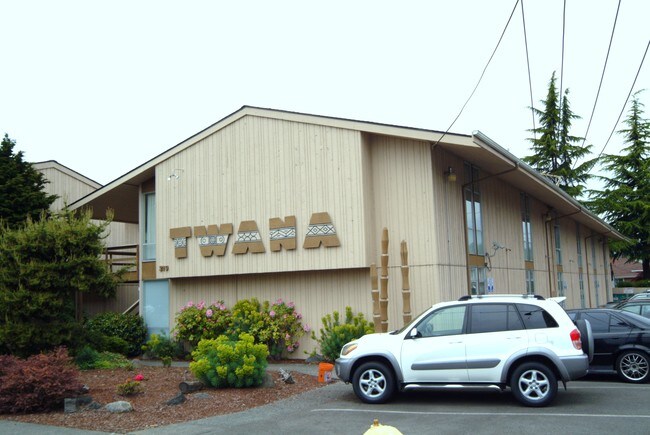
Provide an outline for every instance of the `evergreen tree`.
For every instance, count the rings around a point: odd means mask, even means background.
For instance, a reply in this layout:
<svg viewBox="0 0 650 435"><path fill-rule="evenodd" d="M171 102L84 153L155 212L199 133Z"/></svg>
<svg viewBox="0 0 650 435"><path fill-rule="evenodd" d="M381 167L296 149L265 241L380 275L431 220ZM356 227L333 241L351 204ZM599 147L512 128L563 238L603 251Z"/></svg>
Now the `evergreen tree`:
<svg viewBox="0 0 650 435"><path fill-rule="evenodd" d="M24 226L14 229L0 226L0 354L7 353L25 356L63 345L74 346L79 342L81 325L77 322L75 300L78 293L92 291L105 296L114 296L117 279L100 257L104 250L103 235L108 223L92 224L89 211L78 216L66 210L48 219L27 222Z"/></svg>
<svg viewBox="0 0 650 435"><path fill-rule="evenodd" d="M531 108L539 119L540 127L530 130L540 137L529 139L532 143L531 150L535 153L522 159L536 170L546 176L568 194L574 197L579 197L584 191L586 182L590 177L589 172L595 164L595 160L589 160L577 165L578 160L584 158L590 151L591 146L581 146L577 144L584 138L570 135L571 124L574 119L580 119L571 110L568 98L569 91L567 88L561 105L556 85L555 73L552 74L546 99L542 101L545 110Z"/></svg>
<svg viewBox="0 0 650 435"><path fill-rule="evenodd" d="M640 261L643 266L643 279L650 279L650 121L643 118L643 105L639 100L638 91L633 98L628 116L625 121L627 128L618 131L625 136L625 142L628 146L622 150L621 155L605 155L602 159L603 168L612 176L608 177L598 177L604 181L604 191L592 190L590 206L595 212L600 214L619 232L629 238L630 242L611 242L611 247L614 258L624 256L631 260Z"/></svg>
<svg viewBox="0 0 650 435"><path fill-rule="evenodd" d="M10 227L15 228L25 223L27 219L37 220L43 212L48 212L50 206L57 197L44 192L43 188L47 182L42 173L33 168L30 163L23 161L23 152L14 153L15 142L6 133L0 145L0 220Z"/></svg>

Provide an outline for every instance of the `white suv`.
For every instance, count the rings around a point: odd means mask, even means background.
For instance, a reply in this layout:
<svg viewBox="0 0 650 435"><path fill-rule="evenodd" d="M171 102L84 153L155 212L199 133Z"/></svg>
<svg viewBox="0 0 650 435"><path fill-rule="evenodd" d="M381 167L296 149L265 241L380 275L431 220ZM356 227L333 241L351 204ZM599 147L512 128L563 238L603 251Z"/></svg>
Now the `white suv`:
<svg viewBox="0 0 650 435"><path fill-rule="evenodd" d="M587 372L593 345L589 346L591 335L588 322L574 324L559 304L564 298L545 299L535 295L493 295L473 297L466 296L457 301L436 304L400 330L388 333L368 334L345 345L335 364L337 376L346 383L352 382L355 394L365 403L385 403L398 390L469 387L510 388L518 401L527 406L541 407L551 404L557 393L559 379L564 383L584 376Z"/></svg>

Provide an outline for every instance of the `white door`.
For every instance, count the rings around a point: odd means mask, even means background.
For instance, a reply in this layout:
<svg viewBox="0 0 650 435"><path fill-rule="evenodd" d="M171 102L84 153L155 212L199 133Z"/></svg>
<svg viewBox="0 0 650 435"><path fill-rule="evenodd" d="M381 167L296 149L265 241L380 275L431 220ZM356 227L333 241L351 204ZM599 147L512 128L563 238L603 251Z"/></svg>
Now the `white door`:
<svg viewBox="0 0 650 435"><path fill-rule="evenodd" d="M468 382L468 375L466 365L465 342L464 330L466 306L453 306L439 309L431 313L416 325L417 334L412 337L407 336L402 345L401 354L401 364L405 382L432 382Z"/></svg>
<svg viewBox="0 0 650 435"><path fill-rule="evenodd" d="M499 380L504 364L509 357L516 355L524 355L528 348L528 334L514 304L508 304L496 303L494 304L477 304L472 306L468 318L467 333L465 342L466 346L467 364L470 382L495 382Z"/></svg>

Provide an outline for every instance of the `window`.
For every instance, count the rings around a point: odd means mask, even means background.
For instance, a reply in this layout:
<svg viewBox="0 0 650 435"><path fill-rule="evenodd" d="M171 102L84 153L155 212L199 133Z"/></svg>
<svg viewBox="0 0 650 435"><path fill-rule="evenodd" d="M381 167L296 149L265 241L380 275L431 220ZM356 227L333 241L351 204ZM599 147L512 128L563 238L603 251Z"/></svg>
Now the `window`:
<svg viewBox="0 0 650 435"><path fill-rule="evenodd" d="M439 309L433 312L419 323L417 327L418 332L424 337L444 336L461 334L463 331L466 308L467 307L463 305Z"/></svg>
<svg viewBox="0 0 650 435"><path fill-rule="evenodd" d="M557 272L557 282L558 296L565 296L565 288L566 286L564 281L563 272Z"/></svg>
<svg viewBox="0 0 650 435"><path fill-rule="evenodd" d="M480 333L504 331L525 329L520 317L514 306L510 304L487 304L483 305L475 305L471 307L470 333Z"/></svg>
<svg viewBox="0 0 650 435"><path fill-rule="evenodd" d="M465 163L465 182L466 186L464 191L467 233L468 254L473 255L484 255L483 232L481 202L481 197L477 181L479 177L479 169L469 163Z"/></svg>
<svg viewBox="0 0 650 435"><path fill-rule="evenodd" d="M155 193L148 193L144 195L144 219L143 242L143 260L148 261L156 260L156 220L155 197Z"/></svg>
<svg viewBox="0 0 650 435"><path fill-rule="evenodd" d="M520 196L521 200L521 217L523 237L524 260L531 262L533 261L533 248L532 227L530 217L530 199L528 195L522 192Z"/></svg>
<svg viewBox="0 0 650 435"><path fill-rule="evenodd" d="M471 295L481 295L486 294L486 287L487 275L485 267L470 267L470 277Z"/></svg>
<svg viewBox="0 0 650 435"><path fill-rule="evenodd" d="M590 322L593 333L604 333L609 332L609 314L605 313L592 312L590 313L582 313L582 318L587 320Z"/></svg>
<svg viewBox="0 0 650 435"><path fill-rule="evenodd" d="M523 320L526 329L534 329L558 327L558 325L554 318L547 312L543 309L537 306L529 304L517 304L518 310Z"/></svg>
<svg viewBox="0 0 650 435"><path fill-rule="evenodd" d="M534 270L527 269L526 271L525 269L526 288L527 294L534 294L535 292Z"/></svg>

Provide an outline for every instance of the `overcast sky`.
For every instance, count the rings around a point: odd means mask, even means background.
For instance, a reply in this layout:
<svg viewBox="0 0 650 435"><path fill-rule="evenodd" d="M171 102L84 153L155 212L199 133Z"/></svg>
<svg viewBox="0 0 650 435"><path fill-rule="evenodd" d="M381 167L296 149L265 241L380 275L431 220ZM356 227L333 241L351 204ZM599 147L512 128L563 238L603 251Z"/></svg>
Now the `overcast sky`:
<svg viewBox="0 0 650 435"><path fill-rule="evenodd" d="M469 96L498 41L516 0L388 1L131 1L0 0L0 134L8 133L29 162L54 160L104 185L245 105L446 131ZM520 158L529 154L532 120L521 2L478 89L451 131L468 134L478 129ZM584 119L574 121L573 135L584 136L592 112L619 0L567 0L563 88L569 88L572 110ZM598 155L612 131L635 77L650 36L650 0L623 0L601 91L587 141ZM524 7L534 105L541 108L552 72L561 73L563 0L525 0ZM633 89L650 88L650 54ZM604 152L618 154L623 140L616 134ZM650 89L641 96L650 118Z"/></svg>

